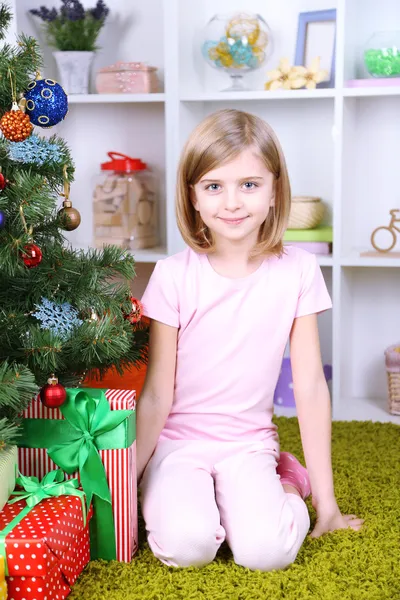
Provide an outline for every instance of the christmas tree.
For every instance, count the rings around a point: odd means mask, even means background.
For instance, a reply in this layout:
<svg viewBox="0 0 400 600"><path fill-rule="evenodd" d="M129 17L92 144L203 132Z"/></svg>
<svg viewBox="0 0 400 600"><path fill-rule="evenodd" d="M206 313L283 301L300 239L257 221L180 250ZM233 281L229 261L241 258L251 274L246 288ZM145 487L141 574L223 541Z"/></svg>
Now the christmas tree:
<svg viewBox="0 0 400 600"><path fill-rule="evenodd" d="M37 40L21 34L14 45L4 44L0 52L0 128L3 134L0 141L0 447L15 442L18 435L18 417L39 389L44 403L46 390L57 391L52 397L61 398L65 387L76 387L82 384L88 371L95 371L99 378L112 365L121 373L128 367L146 360L147 329L142 325L137 311L140 306L130 295L129 283L135 276L134 259L127 251L115 246L106 246L102 250L76 251L67 242L64 234L80 225L80 213L71 205L70 184L74 178L74 163L65 141L56 135L44 138L42 128L48 128L67 117L68 99L60 85L50 79L41 79L42 58ZM0 5L0 37L3 41L12 16L6 5Z"/></svg>

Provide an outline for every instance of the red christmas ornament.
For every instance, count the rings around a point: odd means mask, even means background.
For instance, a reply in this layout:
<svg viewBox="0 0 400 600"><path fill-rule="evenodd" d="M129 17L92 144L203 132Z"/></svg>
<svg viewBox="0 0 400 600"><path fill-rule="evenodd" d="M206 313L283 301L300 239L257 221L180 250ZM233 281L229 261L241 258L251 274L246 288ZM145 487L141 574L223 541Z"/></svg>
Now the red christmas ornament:
<svg viewBox="0 0 400 600"><path fill-rule="evenodd" d="M0 171L0 191L3 191L5 188L8 182L2 173Z"/></svg>
<svg viewBox="0 0 400 600"><path fill-rule="evenodd" d="M61 406L65 402L66 396L66 391L64 387L58 383L58 379L53 375L48 379L48 383L41 389L40 394L40 398L43 404L48 408L55 408Z"/></svg>
<svg viewBox="0 0 400 600"><path fill-rule="evenodd" d="M130 300L132 304L132 311L127 315L125 317L130 323L134 325L140 322L141 319L143 315L143 306L141 302L137 299L132 296L131 295Z"/></svg>
<svg viewBox="0 0 400 600"><path fill-rule="evenodd" d="M40 248L36 245L31 243L24 246L24 251L20 254L23 261L25 265L29 268L35 267L41 262L42 258L42 252Z"/></svg>

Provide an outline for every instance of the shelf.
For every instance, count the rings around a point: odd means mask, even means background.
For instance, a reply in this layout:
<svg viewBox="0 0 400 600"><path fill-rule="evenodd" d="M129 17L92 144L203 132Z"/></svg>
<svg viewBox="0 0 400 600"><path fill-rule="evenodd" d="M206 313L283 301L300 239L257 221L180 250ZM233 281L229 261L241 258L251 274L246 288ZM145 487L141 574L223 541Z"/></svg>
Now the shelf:
<svg viewBox="0 0 400 600"><path fill-rule="evenodd" d="M165 93L151 93L149 94L83 94L69 95L68 100L69 104L82 104L99 103L103 104L116 103L161 103L165 101Z"/></svg>
<svg viewBox="0 0 400 600"><path fill-rule="evenodd" d="M400 86L392 86L374 87L370 87L352 88L343 88L343 95L346 97L365 97L380 96L378 97L387 96L395 96L400 95Z"/></svg>
<svg viewBox="0 0 400 600"><path fill-rule="evenodd" d="M306 90L308 89L295 90L259 91L217 92L207 92L195 94L182 94L180 98L181 102L227 101L266 100L284 100L307 99L334 98L337 91L333 88L325 88L327 89Z"/></svg>
<svg viewBox="0 0 400 600"><path fill-rule="evenodd" d="M387 401L380 400L350 398L340 400L339 407L333 409L332 421L350 421L354 420L359 421L389 422L400 425L400 416L392 415L387 411ZM274 405L274 414L278 417L282 416L290 418L297 417L296 407L286 407Z"/></svg>
<svg viewBox="0 0 400 600"><path fill-rule="evenodd" d="M318 262L321 267L332 267L333 265L333 259L332 255L316 255L317 257Z"/></svg>
<svg viewBox="0 0 400 600"><path fill-rule="evenodd" d="M324 98L334 98L342 93L344 97L377 97L395 96L400 95L400 86L386 87L371 87L360 88L343 88L342 92L333 88L329 88L312 90L303 89L299 90L287 90L265 91L261 90L232 92L228 91L224 92L205 92L194 94L182 94L180 98L181 102L201 102L236 101L273 100L323 99Z"/></svg>
<svg viewBox="0 0 400 600"><path fill-rule="evenodd" d="M348 267L377 267L375 268L383 267L387 268L400 267L400 258L396 257L391 257L390 253L379 255L375 257L370 257L360 256L361 250L353 250L350 254L342 258L340 262L341 266Z"/></svg>
<svg viewBox="0 0 400 600"><path fill-rule="evenodd" d="M340 399L338 406L334 409L333 420L351 421L353 420L362 421L385 422L391 422L400 426L400 416L392 415L388 412L387 404L387 400L375 399L345 398L347 399Z"/></svg>

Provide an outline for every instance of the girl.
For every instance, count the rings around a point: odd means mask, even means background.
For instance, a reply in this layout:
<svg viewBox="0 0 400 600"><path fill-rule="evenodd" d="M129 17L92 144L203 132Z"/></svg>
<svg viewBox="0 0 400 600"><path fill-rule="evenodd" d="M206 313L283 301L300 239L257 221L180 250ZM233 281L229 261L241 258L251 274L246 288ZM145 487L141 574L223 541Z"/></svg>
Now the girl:
<svg viewBox="0 0 400 600"><path fill-rule="evenodd" d="M157 263L142 300L145 314L151 318L148 373L138 407L138 479L141 483L142 509L151 550L161 561L170 566L202 566L212 561L225 538L238 565L265 571L284 568L294 561L311 524L304 499L311 493L318 518L312 536L347 527L358 530L363 523L353 515L342 515L335 501L330 453L331 418L329 392L322 369L316 314L331 308L331 301L315 256L294 247L283 248L282 239L287 224L290 206L290 186L284 156L273 130L260 118L237 110L221 110L205 119L191 135L183 151L179 165L176 206L178 226L188 249ZM308 471L290 454L280 452L277 428L272 422L274 393L287 340L290 344L294 388L303 447Z"/></svg>

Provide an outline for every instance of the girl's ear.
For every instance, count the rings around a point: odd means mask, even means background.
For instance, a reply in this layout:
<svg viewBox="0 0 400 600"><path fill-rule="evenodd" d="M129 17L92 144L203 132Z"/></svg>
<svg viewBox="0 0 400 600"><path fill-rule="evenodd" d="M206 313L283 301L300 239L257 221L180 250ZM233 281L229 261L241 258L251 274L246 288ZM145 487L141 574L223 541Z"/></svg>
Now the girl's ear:
<svg viewBox="0 0 400 600"><path fill-rule="evenodd" d="M189 187L189 194L190 200L194 207L197 211L199 210L198 205L198 204L195 192L194 187L195 186L191 185Z"/></svg>

